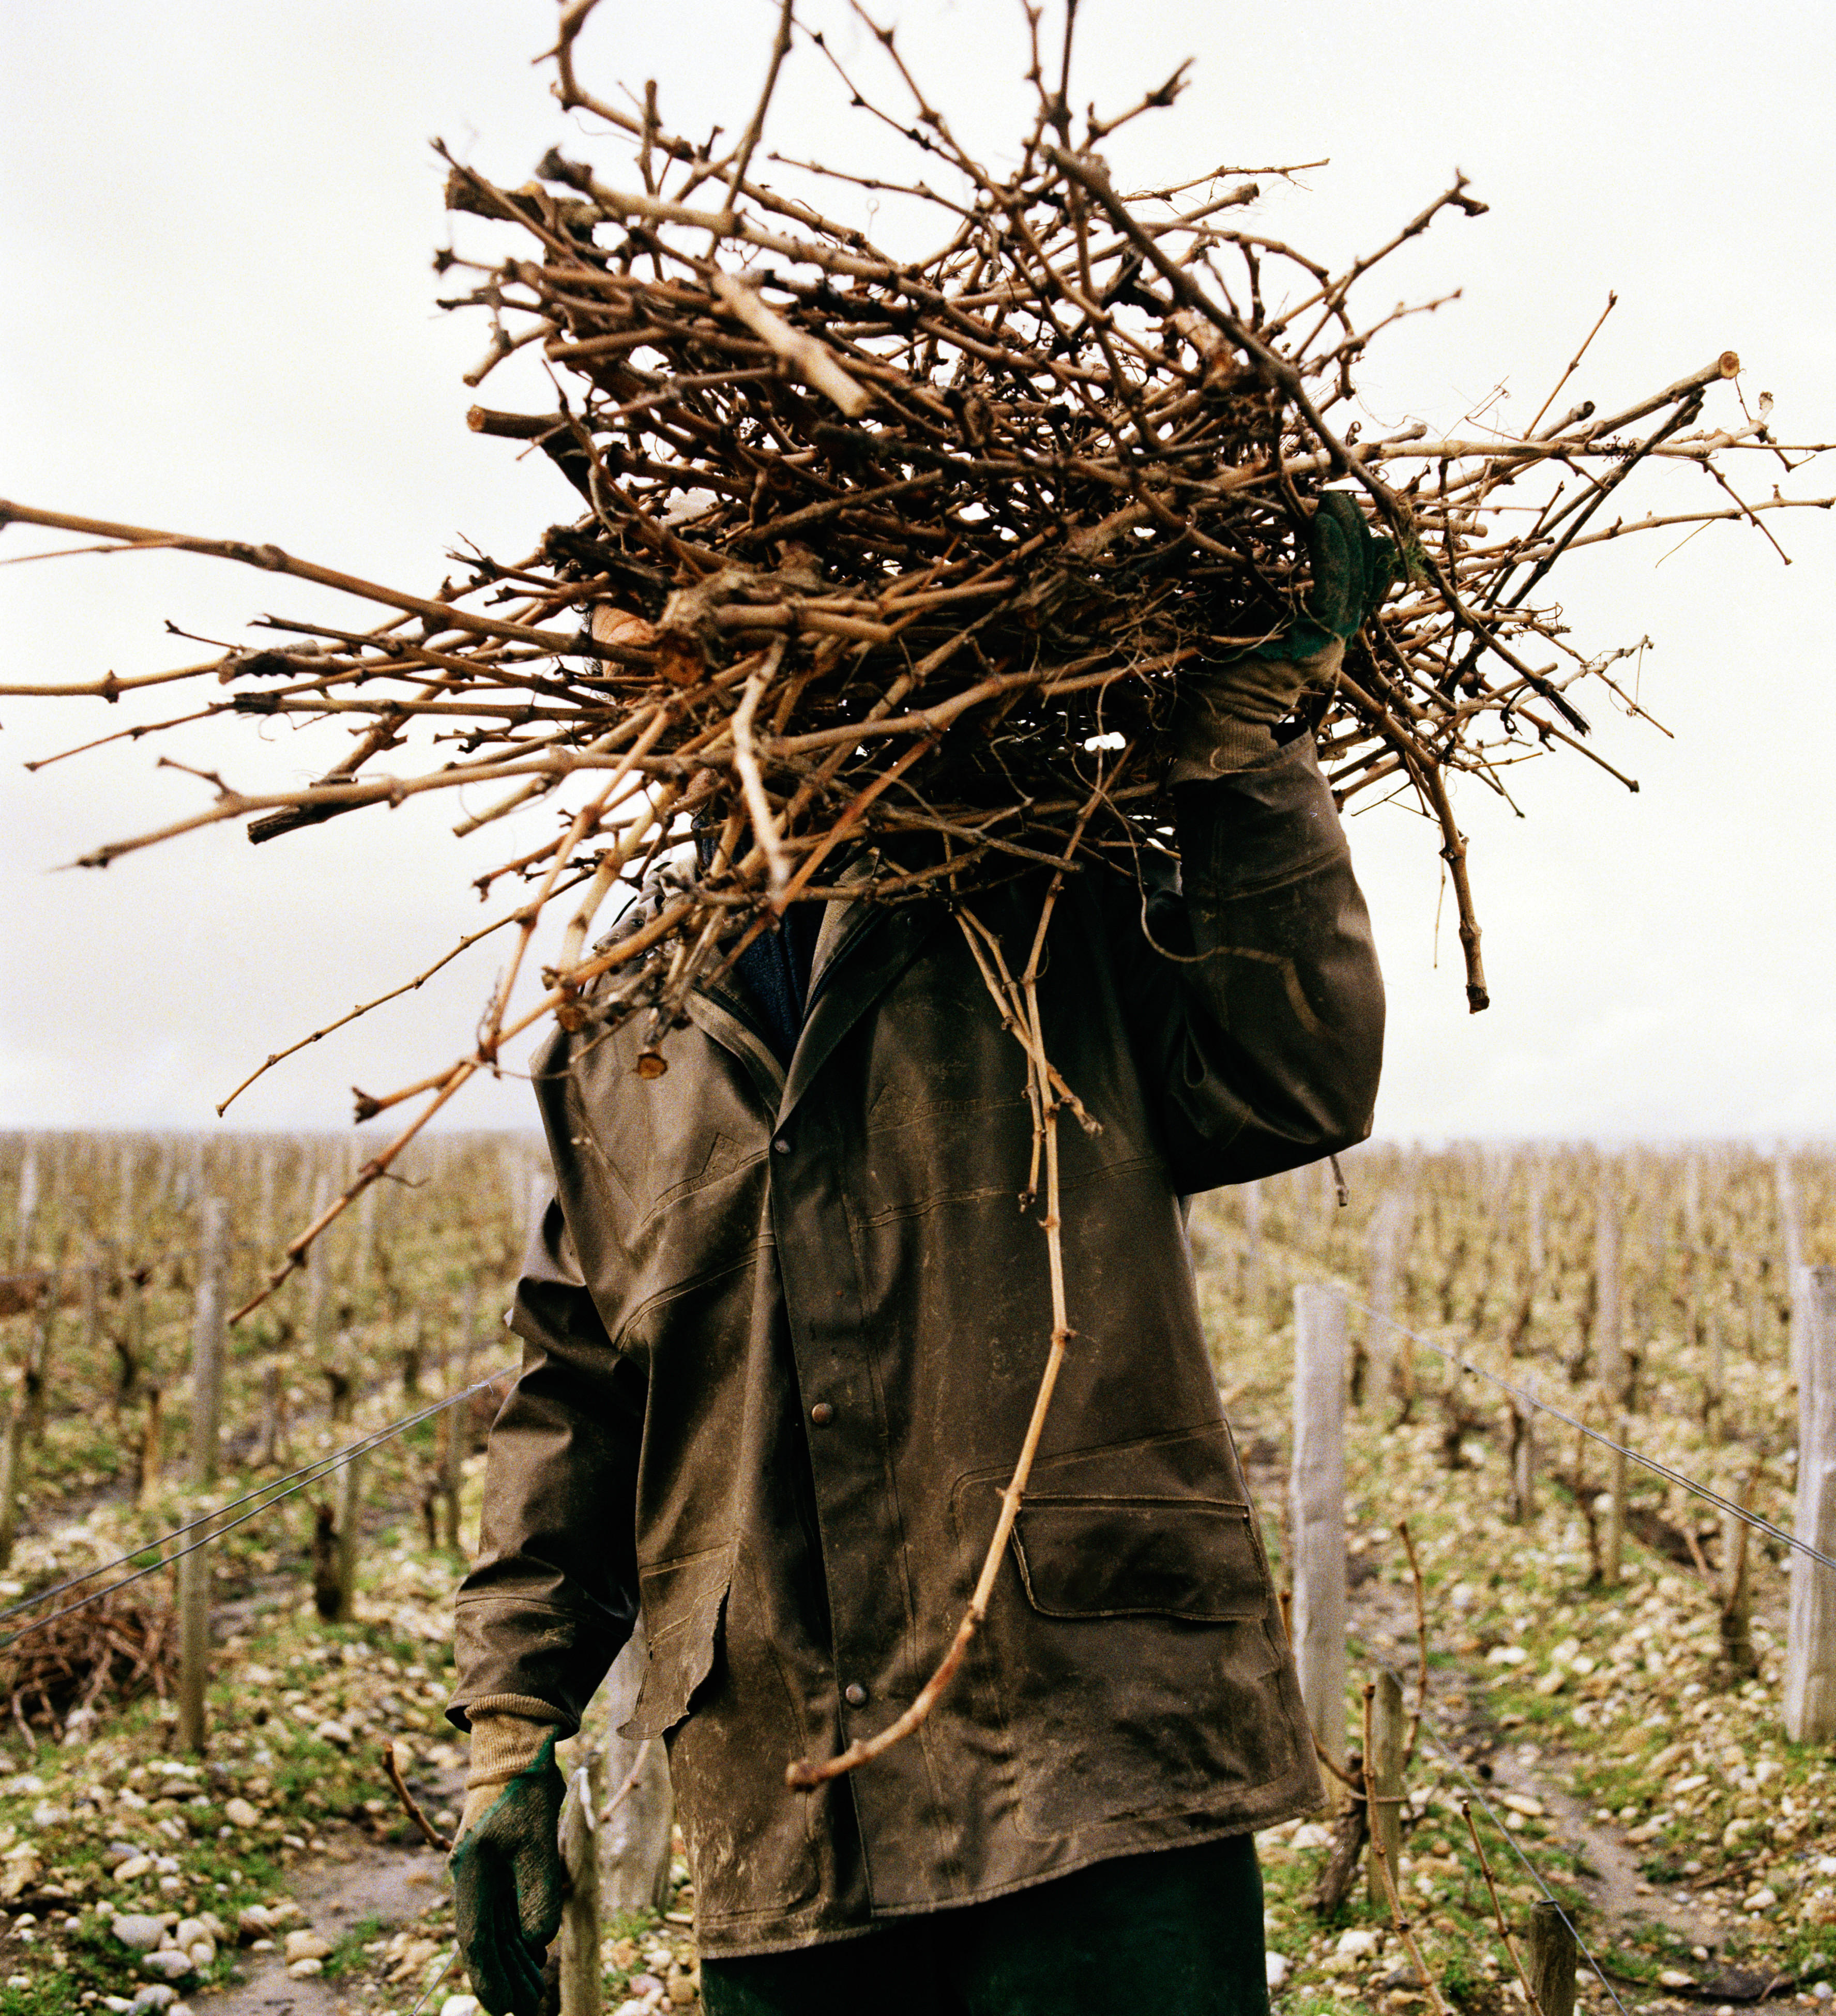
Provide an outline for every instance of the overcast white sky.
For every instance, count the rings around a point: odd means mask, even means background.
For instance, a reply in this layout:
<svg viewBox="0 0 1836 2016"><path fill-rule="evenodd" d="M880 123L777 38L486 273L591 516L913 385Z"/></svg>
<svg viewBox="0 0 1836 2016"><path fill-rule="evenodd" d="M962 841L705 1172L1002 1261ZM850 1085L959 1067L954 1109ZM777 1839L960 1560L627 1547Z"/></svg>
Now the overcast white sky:
<svg viewBox="0 0 1836 2016"><path fill-rule="evenodd" d="M322 0L312 8L99 1L0 10L0 495L60 510L260 541L406 586L433 583L460 538L512 557L573 507L557 477L464 427L482 326L436 311L429 254L448 236L434 135L498 180L520 182L552 141L609 169L622 149L561 117L531 59L553 30L550 0ZM1084 4L1074 95L1116 107L1193 56L1192 90L1113 154L1124 182L1214 164L1331 160L1262 207L1264 227L1330 259L1371 247L1463 168L1492 214L1445 221L1373 284L1366 307L1463 288L1461 301L1386 342L1364 376L1373 417L1452 423L1502 388L1503 424L1528 420L1614 288L1621 299L1571 393L1620 404L1734 348L1787 439L1836 438L1833 42L1820 9L1581 4ZM1378 1126L1384 1136L1826 1136L1836 1132L1836 830L1820 733L1836 520L1774 517L1791 567L1751 531L1717 528L1657 566L1665 544L1607 550L1571 569L1564 600L1577 635L1594 646L1650 636L1641 694L1677 740L1596 707L1602 753L1643 783L1636 798L1574 757L1518 772L1523 821L1470 788L1462 797L1495 1006L1467 1017L1449 915L1433 967L1437 865L1420 822L1390 809L1352 822L1391 990L1391 1049ZM447 805L363 814L258 850L222 828L92 874L49 872L81 851L195 805L201 789L131 743L27 776L22 762L163 710L0 700L0 1126L214 1125L213 1105L262 1055L428 961L482 916L465 884L518 835L454 842ZM163 623L232 641L251 616L331 607L292 585L194 558L132 556L0 568L0 680L85 679L187 661ZM763 0L606 1L583 49L597 88L658 78L666 117L687 129L744 121L758 85L774 10ZM415 997L285 1066L232 1111L247 1125L337 1125L350 1082L385 1088L464 1049L495 968L482 948ZM1024 117L1020 13L994 0L886 0L915 66L965 135L997 153ZM813 56L792 57L767 144L860 159ZM337 743L193 734L182 753L246 784L321 770ZM469 1092L456 1121L524 1123L528 1091L514 1082ZM872 47L841 4L810 0L803 16L871 70ZM481 395L508 406L540 395L509 369ZM1836 492L1836 457L1787 487Z"/></svg>

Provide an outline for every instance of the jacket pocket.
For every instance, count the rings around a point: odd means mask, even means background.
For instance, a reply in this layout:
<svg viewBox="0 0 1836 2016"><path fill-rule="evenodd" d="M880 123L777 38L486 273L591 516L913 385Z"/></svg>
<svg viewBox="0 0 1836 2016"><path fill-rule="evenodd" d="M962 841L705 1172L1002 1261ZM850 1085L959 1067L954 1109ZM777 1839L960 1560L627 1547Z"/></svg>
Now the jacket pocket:
<svg viewBox="0 0 1836 2016"><path fill-rule="evenodd" d="M713 1668L733 1568L734 1550L730 1544L640 1570L641 1607L647 1643L647 1657L632 1717L619 1728L619 1734L632 1741L662 1736L687 1715L692 1697Z"/></svg>
<svg viewBox="0 0 1836 2016"><path fill-rule="evenodd" d="M1026 1498L1011 1539L1026 1600L1040 1615L1052 1618L1160 1616L1203 1623L1261 1619L1268 1605L1269 1582L1249 1507L1228 1500L1082 1495Z"/></svg>

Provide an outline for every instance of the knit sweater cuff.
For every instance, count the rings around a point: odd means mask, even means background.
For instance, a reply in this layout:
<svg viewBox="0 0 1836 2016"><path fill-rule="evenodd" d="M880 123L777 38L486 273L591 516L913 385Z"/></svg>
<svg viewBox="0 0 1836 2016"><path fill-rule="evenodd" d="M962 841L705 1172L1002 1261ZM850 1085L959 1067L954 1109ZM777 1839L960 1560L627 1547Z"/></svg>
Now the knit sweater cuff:
<svg viewBox="0 0 1836 2016"><path fill-rule="evenodd" d="M506 1695L489 1697L471 1705L468 1712L471 1725L470 1764L466 1782L467 1791L504 1784L532 1766L547 1738L564 1719L550 1705L530 1697Z"/></svg>

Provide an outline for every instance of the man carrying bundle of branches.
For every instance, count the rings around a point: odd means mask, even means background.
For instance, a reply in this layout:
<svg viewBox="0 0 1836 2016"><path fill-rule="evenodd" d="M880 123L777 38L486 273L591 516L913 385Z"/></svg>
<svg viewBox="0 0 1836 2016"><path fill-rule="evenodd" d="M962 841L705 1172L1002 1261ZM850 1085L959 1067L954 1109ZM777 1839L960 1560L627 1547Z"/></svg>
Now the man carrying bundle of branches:
<svg viewBox="0 0 1836 2016"><path fill-rule="evenodd" d="M472 1730L472 1765L454 1868L462 1945L485 2006L533 2016L563 1893L555 1831L564 1784L552 1759L641 1614L649 1654L628 1737L665 1739L691 1863L708 2010L1107 2011L1126 1979L1173 2016L1265 2006L1261 1887L1250 1832L1316 1806L1321 1785L1282 1623L1200 1327L1183 1229L1183 1197L1314 1161L1367 1134L1379 1074L1383 994L1364 905L1297 700L1325 680L1387 580L1390 556L1343 495L1326 493L1310 524L1312 590L1284 639L1181 675L1168 772L1180 861L1132 880L1041 871L954 902L793 904L663 1040L658 1076L633 1022L561 1031L536 1071L557 1185L513 1311L525 1365L490 1441L481 1556L460 1597L455 1719Z"/></svg>

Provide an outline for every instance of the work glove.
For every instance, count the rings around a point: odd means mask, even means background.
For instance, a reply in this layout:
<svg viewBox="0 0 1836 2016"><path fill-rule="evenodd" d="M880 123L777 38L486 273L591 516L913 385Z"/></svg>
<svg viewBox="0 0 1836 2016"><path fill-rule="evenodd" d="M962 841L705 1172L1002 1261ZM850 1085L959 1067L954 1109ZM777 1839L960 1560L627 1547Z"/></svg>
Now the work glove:
<svg viewBox="0 0 1836 2016"><path fill-rule="evenodd" d="M543 1990L543 1967L546 1949L559 1931L565 1880L558 1843L558 1823L566 1784L554 1760L555 1728L513 1714L473 1715L472 1765L457 1839L449 1859L458 1939L474 1993L490 2016L537 2016Z"/></svg>
<svg viewBox="0 0 1836 2016"><path fill-rule="evenodd" d="M1178 784L1255 767L1272 758L1278 747L1273 730L1293 712L1304 686L1327 682L1337 673L1347 642L1382 603L1396 570L1396 550L1391 541L1371 533L1352 498L1343 491L1321 495L1307 534L1312 583L1298 618L1238 657L1200 667L1182 676L1173 725L1174 759L1167 781Z"/></svg>

